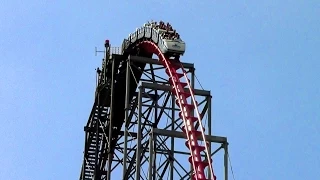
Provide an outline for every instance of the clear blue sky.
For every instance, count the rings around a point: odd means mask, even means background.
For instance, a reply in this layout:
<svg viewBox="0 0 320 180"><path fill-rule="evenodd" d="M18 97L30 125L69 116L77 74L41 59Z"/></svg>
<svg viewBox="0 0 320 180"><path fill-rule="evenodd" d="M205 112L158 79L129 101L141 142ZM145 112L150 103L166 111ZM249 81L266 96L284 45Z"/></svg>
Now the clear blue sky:
<svg viewBox="0 0 320 180"><path fill-rule="evenodd" d="M0 156L1 162L0 179L38 180L77 179L80 171L84 141L83 127L87 120L93 100L95 80L95 68L100 65L101 56L94 57L94 46L103 47L104 39L109 38L113 46L118 46L127 35L149 19L169 21L178 31L187 44L187 51L182 60L195 63L197 75L205 89L211 90L213 97L213 130L216 135L228 136L230 144L230 154L235 174L237 180L283 180L318 179L320 175L320 82L319 78L320 60L320 1L316 0L303 1L275 0L256 1L252 0L230 1L167 1L91 1L1 1L0 12L0 145Z"/></svg>

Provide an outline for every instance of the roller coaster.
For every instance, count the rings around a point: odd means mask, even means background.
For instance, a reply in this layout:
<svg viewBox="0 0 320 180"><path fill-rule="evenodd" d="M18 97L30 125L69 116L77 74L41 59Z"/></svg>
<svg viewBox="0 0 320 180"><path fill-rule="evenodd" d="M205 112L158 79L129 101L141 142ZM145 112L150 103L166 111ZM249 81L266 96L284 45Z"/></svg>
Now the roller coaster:
<svg viewBox="0 0 320 180"><path fill-rule="evenodd" d="M228 180L228 163L227 158L228 146L227 137L211 136L211 98L210 91L195 89L195 69L193 64L180 62L180 57L185 53L186 47L185 43L177 32L170 24L161 22L149 22L138 28L123 41L121 49L112 47L109 40L105 40L105 50L101 68L97 68L97 84L94 102L88 121L84 128L85 134L85 142L83 163L79 180L144 179L191 179L196 180L217 179L213 166L212 156L221 149L225 149L224 162L224 179ZM212 152L212 143L220 144L219 148ZM206 116L207 123L202 122ZM152 59L155 54L158 59Z"/></svg>

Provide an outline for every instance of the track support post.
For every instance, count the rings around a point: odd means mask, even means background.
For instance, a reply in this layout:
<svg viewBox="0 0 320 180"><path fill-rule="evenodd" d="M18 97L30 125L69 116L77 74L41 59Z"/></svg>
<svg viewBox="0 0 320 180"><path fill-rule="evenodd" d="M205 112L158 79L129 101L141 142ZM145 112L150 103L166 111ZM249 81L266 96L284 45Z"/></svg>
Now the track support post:
<svg viewBox="0 0 320 180"><path fill-rule="evenodd" d="M115 65L115 59L116 58L112 57L112 65L111 86L111 97L110 104L109 127L108 141L109 145L108 150L108 161L107 176L107 180L111 180L111 175L112 161L113 157L112 150L110 144L111 140L112 142L113 123L113 113L114 95L114 85Z"/></svg>
<svg viewBox="0 0 320 180"><path fill-rule="evenodd" d="M229 157L228 150L228 142L226 142L223 144L224 152L224 168L225 176L225 180L228 180L228 155Z"/></svg>
<svg viewBox="0 0 320 180"><path fill-rule="evenodd" d="M126 85L125 102L125 114L124 131L124 150L123 167L123 179L125 179L125 177L127 170L127 158L126 158L128 153L127 149L128 145L127 140L128 142L128 131L127 127L128 121L130 121L128 117L129 117L129 102L130 82L130 60L128 59L126 63Z"/></svg>
<svg viewBox="0 0 320 180"><path fill-rule="evenodd" d="M137 134L137 142L136 159L136 175L135 179L138 180L140 179L140 175L141 155L141 140L142 136L141 127L141 122L143 114L142 113L142 94L144 91L145 90L141 87L139 87L138 100L138 116L137 129L138 127Z"/></svg>
<svg viewBox="0 0 320 180"><path fill-rule="evenodd" d="M149 157L149 170L148 175L150 180L152 180L154 175L154 156L155 152L154 147L155 142L154 144L155 139L153 131L153 129L152 129L150 134L149 143L149 152L150 150Z"/></svg>

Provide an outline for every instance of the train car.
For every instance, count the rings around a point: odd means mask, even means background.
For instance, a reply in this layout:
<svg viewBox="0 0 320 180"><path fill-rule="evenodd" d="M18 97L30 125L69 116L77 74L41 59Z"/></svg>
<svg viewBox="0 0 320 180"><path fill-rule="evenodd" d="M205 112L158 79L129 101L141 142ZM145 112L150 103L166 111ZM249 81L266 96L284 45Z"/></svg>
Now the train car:
<svg viewBox="0 0 320 180"><path fill-rule="evenodd" d="M174 55L174 56L179 55L183 55L185 51L185 42L180 39L170 40L172 39L162 39L162 42L164 43L160 44L158 42L158 47L159 47L163 54Z"/></svg>
<svg viewBox="0 0 320 180"><path fill-rule="evenodd" d="M130 44L134 44L137 40L142 39L149 39L153 41L158 46L162 53L168 56L179 56L184 54L186 47L186 43L182 40L181 40L179 36L175 36L176 34L174 30L169 31L160 28L154 23L145 23L141 28L137 28L136 31L130 34L127 40L125 40L122 46L122 50L124 51Z"/></svg>

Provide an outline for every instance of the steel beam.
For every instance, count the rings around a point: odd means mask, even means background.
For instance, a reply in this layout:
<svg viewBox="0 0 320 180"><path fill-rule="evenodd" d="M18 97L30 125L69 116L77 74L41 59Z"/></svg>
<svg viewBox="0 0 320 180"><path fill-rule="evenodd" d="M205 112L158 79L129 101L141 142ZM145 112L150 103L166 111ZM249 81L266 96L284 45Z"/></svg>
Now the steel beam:
<svg viewBox="0 0 320 180"><path fill-rule="evenodd" d="M111 80L111 92L110 109L109 127L108 132L109 130L108 137L108 141L109 145L108 150L108 159L107 176L107 180L111 180L111 175L112 161L113 155L111 154L112 148L110 145L112 140L113 124L112 125L113 119L113 115L114 93L114 84L115 76L114 78L115 70L115 61L114 63L115 58L113 56L112 63L112 68L111 73L112 71Z"/></svg>
<svg viewBox="0 0 320 180"><path fill-rule="evenodd" d="M138 180L140 179L140 167L141 151L142 153L141 146L141 129L142 111L142 92L143 92L142 88L139 87L138 102L138 123L137 138L137 142L136 159L136 175L135 179Z"/></svg>
<svg viewBox="0 0 320 180"><path fill-rule="evenodd" d="M141 85L142 86L146 88L157 90L170 91L172 90L172 87L168 85L163 85L151 83L142 82ZM195 89L193 90L195 95L204 96L211 96L210 93L210 91ZM190 92L188 88L185 88L185 90L186 92Z"/></svg>
<svg viewBox="0 0 320 180"><path fill-rule="evenodd" d="M129 61L130 60L133 62L138 62L142 63L151 64L162 65L162 63L157 59L142 57L138 56L134 56L130 55L129 57ZM183 67L189 69L194 69L194 64L190 63L186 63L182 62Z"/></svg>
<svg viewBox="0 0 320 180"><path fill-rule="evenodd" d="M153 128L153 130L154 134L159 135L173 137L177 138L186 139L185 134L182 132L168 130ZM216 136L212 136L206 135L205 137L207 141L218 143L227 143L227 139L226 137ZM202 140L203 140L201 135L200 137L199 135L199 139Z"/></svg>
<svg viewBox="0 0 320 180"><path fill-rule="evenodd" d="M212 127L212 123L211 110L211 102L212 98L213 97L210 96L206 97L208 105L208 127ZM211 147L212 143L210 141L209 143L208 152L211 156ZM212 128L209 128L208 131L208 135L211 136L212 134ZM212 175L210 171L209 174L208 178L211 179Z"/></svg>
<svg viewBox="0 0 320 180"><path fill-rule="evenodd" d="M226 144L225 142L223 146L224 150L224 168L225 176L225 180L228 180L228 144L226 141Z"/></svg>
<svg viewBox="0 0 320 180"><path fill-rule="evenodd" d="M129 118L129 101L130 83L130 60L127 61L126 74L126 85L125 102L125 115L124 132L124 150L123 167L123 179L125 179L125 177L127 169L127 148L128 134L127 125L129 121L128 116Z"/></svg>

